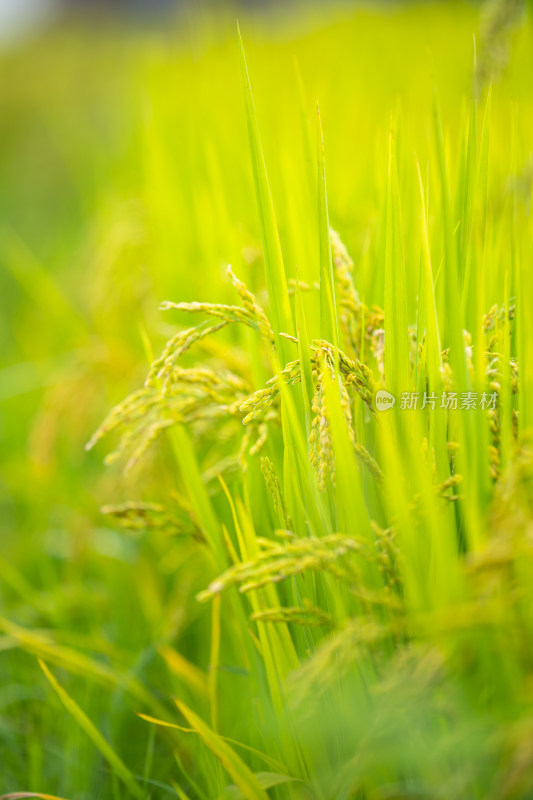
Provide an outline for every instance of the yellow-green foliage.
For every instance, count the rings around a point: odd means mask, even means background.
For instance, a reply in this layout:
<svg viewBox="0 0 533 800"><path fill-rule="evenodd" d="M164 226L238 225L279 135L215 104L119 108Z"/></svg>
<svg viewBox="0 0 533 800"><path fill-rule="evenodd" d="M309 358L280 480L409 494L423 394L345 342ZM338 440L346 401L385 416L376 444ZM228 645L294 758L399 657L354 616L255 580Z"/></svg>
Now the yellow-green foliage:
<svg viewBox="0 0 533 800"><path fill-rule="evenodd" d="M532 31L516 3L496 3L483 13L463 4L420 4L379 11L311 8L294 15L241 18L242 42L229 13L166 32L100 32L98 50L78 31L67 28L3 57L12 77L0 77L7 155L2 157L6 221L0 235L6 302L7 359L2 375L6 537L0 564L3 610L0 620L0 707L9 709L0 728L3 790L45 792L70 797L288 798L298 800L378 800L395 797L519 800L533 793L532 541L533 305L530 141L533 133ZM395 407L382 411L376 399L383 390L395 393ZM46 92L28 77L28 57L43 76ZM38 137L26 118L43 120Z"/></svg>

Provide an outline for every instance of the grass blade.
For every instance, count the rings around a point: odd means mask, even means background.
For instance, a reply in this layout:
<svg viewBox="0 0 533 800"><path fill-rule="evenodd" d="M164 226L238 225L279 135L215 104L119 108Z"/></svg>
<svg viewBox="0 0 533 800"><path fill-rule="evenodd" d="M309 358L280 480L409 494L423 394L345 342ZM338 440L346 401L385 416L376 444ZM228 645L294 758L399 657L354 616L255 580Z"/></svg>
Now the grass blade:
<svg viewBox="0 0 533 800"><path fill-rule="evenodd" d="M385 289L385 373L388 389L397 397L409 389L409 364L408 341L407 308L404 249L399 189L394 136L392 130L389 137L389 155L387 201Z"/></svg>
<svg viewBox="0 0 533 800"><path fill-rule="evenodd" d="M250 800L268 800L268 796L258 780L247 766L226 741L216 734L207 724L182 702L176 701L179 710L202 739L206 745L214 754L242 792L244 796Z"/></svg>
<svg viewBox="0 0 533 800"><path fill-rule="evenodd" d="M327 201L323 134L319 109L317 104L318 164L318 217L320 261L320 336L338 347L338 329L335 299L335 293L329 225L328 206Z"/></svg>
<svg viewBox="0 0 533 800"><path fill-rule="evenodd" d="M59 683L50 671L42 659L38 659L39 664L50 684L67 710L81 727L133 796L139 800L144 800L144 794L127 767L87 716L74 700Z"/></svg>
<svg viewBox="0 0 533 800"><path fill-rule="evenodd" d="M293 333L292 313L289 300L287 283L272 197L263 153L242 38L238 27L241 62L241 68L244 91L247 123L256 196L260 218L267 287L270 301L276 339L280 359L286 364L287 343L279 336L279 332Z"/></svg>

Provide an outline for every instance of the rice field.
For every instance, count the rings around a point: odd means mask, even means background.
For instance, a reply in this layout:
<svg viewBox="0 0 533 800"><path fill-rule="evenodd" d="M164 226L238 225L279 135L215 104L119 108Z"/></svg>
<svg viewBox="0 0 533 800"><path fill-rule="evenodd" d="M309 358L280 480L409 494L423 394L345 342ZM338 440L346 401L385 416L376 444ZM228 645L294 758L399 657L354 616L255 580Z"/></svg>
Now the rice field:
<svg viewBox="0 0 533 800"><path fill-rule="evenodd" d="M442 2L383 6L304 6L266 11L197 8L165 28L66 24L0 53L0 279L2 351L0 369L0 796L74 800L400 800L526 800L533 797L533 310L532 246L533 28L524 3L498 0L481 5Z"/></svg>

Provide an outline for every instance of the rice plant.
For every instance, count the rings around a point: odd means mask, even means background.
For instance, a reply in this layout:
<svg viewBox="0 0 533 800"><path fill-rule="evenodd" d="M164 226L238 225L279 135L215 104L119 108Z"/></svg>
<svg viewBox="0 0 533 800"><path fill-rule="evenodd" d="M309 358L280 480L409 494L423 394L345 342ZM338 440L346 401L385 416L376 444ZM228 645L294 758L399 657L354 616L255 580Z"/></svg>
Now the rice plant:
<svg viewBox="0 0 533 800"><path fill-rule="evenodd" d="M262 91L254 92L256 70L268 87L268 56L248 56L246 26L228 36L228 50L239 59L243 115L236 115L232 158L249 161L258 238L253 248L241 231L224 232L225 269L210 263L209 225L231 217L217 156L206 146L201 159L213 198L212 219L200 217L190 240L201 253L204 275L193 276L181 262L172 293L159 306L164 323L140 320L146 368L88 439L86 450L103 454L115 481L103 491L97 525L131 545L131 559L120 579L127 628L148 627L141 647L118 652L89 625L87 639L61 641L61 619L39 627L7 616L1 620L4 647L40 659L39 685L60 702L54 707L97 755L100 772L89 795L79 785L74 796L351 800L419 798L516 800L533 796L532 592L533 384L532 176L526 153L533 119L529 86L510 114L506 83L490 86L487 38L479 71L475 45L468 44L463 86L472 88L450 123L439 98L443 86L428 86L414 113L398 103L376 132L376 147L357 156L376 170L364 187L353 186L352 152L328 147L329 118L307 99L305 68L290 74L294 163L263 145ZM160 64L148 69L151 109L145 124L148 208L162 227L176 211L166 197L170 180L159 163L169 145L162 110L171 107L158 84ZM104 733L83 708L100 685L111 691L109 707L99 711ZM41 786L10 783L9 790L57 793L66 783L50 774ZM325 27L310 36L335 50L343 33ZM393 18L408 28L419 13L410 9ZM24 582L6 566L4 577L25 594ZM428 13L438 24L452 12L438 6ZM351 76L339 78L348 106ZM336 164L335 193L330 188L329 160ZM172 231L161 235L170 259ZM233 60L230 75L239 82L238 64ZM141 749L130 746L130 724ZM371 214L363 192L373 195ZM202 294L191 300L191 285Z"/></svg>

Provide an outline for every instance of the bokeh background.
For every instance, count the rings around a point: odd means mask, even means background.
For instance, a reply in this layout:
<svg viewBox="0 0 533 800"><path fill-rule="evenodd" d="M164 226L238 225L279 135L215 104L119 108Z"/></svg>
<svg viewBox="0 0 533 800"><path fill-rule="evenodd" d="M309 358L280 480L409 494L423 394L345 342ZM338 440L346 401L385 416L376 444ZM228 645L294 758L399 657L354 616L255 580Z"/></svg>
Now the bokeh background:
<svg viewBox="0 0 533 800"><path fill-rule="evenodd" d="M503 3L509 15L500 40L483 50L483 36L491 38L486 4L446 3L222 3L60 0L0 0L0 516L0 698L0 792L54 786L66 796L106 797L106 784L90 742L55 712L34 662L15 645L13 623L62 645L100 653L143 678L152 671L158 641L179 638L185 653L202 610L183 606L202 566L187 558L186 545L155 537L127 537L108 526L98 511L102 503L136 498L156 501L172 490L172 470L137 470L125 478L117 466L103 467L101 449L86 454L84 445L111 405L142 383L151 351L157 352L172 330L157 308L161 300L233 300L223 271L230 262L254 289L262 285L260 238L251 177L239 68L235 20L240 18L289 274L311 262L313 243L283 234L304 209L315 209L300 178L310 154L297 134L303 107L311 114L318 99L324 128L331 222L341 233L357 263L366 258L381 226L389 119L402 116L397 148L414 146L423 165L432 147L430 131L432 87L438 85L452 165L459 146L456 135L470 96L473 35L477 34L481 70L494 71L493 126L506 130L516 102L522 110L516 124L526 188L531 168L533 37L521 4ZM81 679L75 693L102 731L134 753L146 751L146 726L133 720L122 692L102 694L97 686ZM496 198L507 180L495 167L489 178ZM382 286L360 286L368 305L380 298ZM156 773L164 777L173 765L162 758ZM508 139L496 135L494 148L508 148ZM164 446L149 457L165 462ZM162 697L173 687L160 685Z"/></svg>

